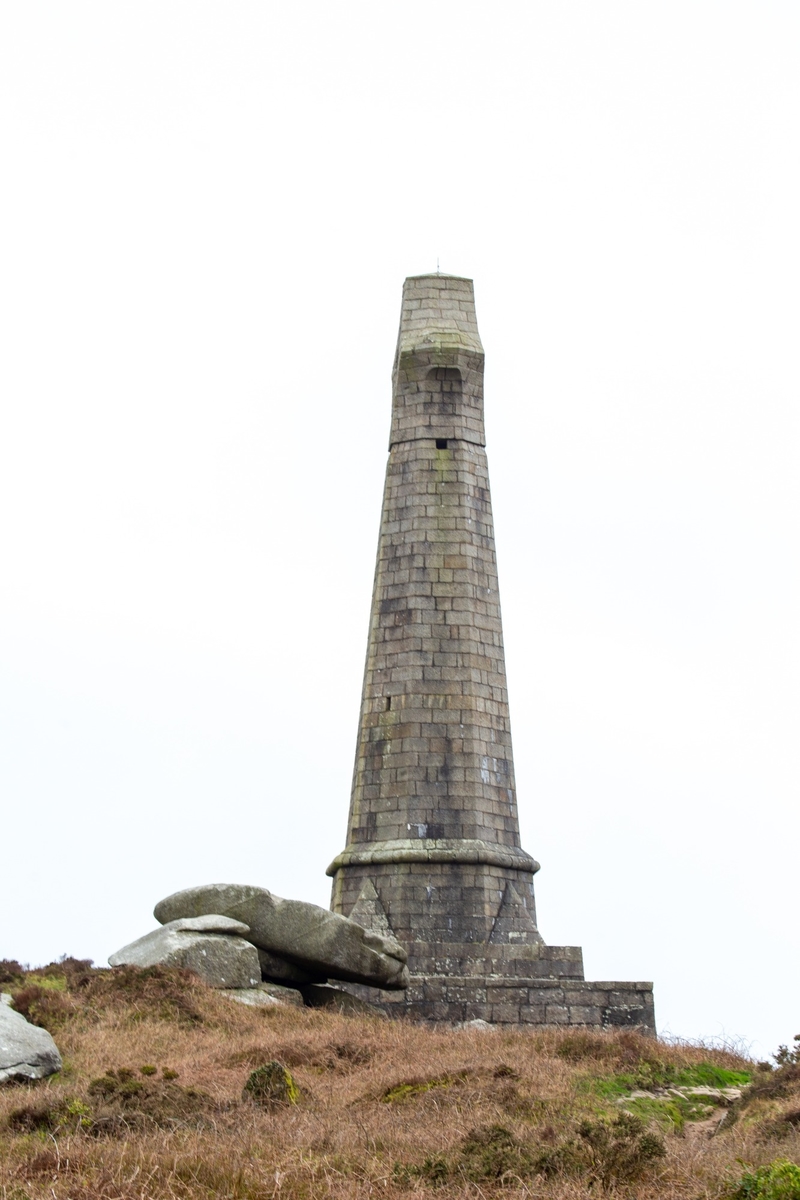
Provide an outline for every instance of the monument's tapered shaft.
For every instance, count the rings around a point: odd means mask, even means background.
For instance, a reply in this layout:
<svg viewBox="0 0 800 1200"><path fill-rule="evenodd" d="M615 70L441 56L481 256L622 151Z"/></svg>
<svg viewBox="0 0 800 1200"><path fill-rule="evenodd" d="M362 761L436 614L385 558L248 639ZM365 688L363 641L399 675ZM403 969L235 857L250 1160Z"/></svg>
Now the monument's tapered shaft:
<svg viewBox="0 0 800 1200"><path fill-rule="evenodd" d="M536 865L520 846L493 529L483 421L483 351L477 329L472 281L434 274L406 279L394 373L392 424L346 851L332 865L335 910L362 917L365 903L382 910L395 935L409 947L414 971L414 947L496 941L536 941L532 878Z"/></svg>

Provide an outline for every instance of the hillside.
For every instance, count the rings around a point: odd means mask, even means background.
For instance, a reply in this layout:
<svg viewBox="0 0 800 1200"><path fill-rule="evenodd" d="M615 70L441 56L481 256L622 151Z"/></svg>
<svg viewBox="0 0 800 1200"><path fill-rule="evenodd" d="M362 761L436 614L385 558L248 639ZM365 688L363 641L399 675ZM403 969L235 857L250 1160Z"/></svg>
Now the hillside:
<svg viewBox="0 0 800 1200"><path fill-rule="evenodd" d="M610 1034L438 1029L298 1007L249 1008L211 990L186 972L124 968L111 973L70 960L21 976L13 963L0 966L0 987L15 996L15 1006L54 1034L64 1058L63 1072L39 1083L0 1087L0 1197L4 1200L147 1200L154 1197L255 1199L309 1197L500 1196L571 1198L601 1194L667 1198L800 1197L790 1166L772 1170L773 1185L755 1180L754 1169L777 1159L800 1160L800 1068L789 1051L776 1071L719 1049L668 1045L625 1032ZM297 1088L296 1101L264 1106L242 1092L252 1071L275 1060L287 1067Z"/></svg>

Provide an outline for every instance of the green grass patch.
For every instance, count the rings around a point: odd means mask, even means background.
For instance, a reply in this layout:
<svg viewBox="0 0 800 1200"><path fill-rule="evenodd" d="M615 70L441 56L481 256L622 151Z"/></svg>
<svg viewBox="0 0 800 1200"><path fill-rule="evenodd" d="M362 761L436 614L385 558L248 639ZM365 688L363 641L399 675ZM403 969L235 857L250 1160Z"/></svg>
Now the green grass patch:
<svg viewBox="0 0 800 1200"><path fill-rule="evenodd" d="M624 1109L641 1118L647 1123L653 1122L666 1131L680 1132L687 1122L702 1120L710 1116L716 1107L714 1101L704 1097L672 1095L665 1097L638 1097L625 1102Z"/></svg>
<svg viewBox="0 0 800 1200"><path fill-rule="evenodd" d="M751 1072L730 1070L705 1061L682 1069L665 1063L642 1062L634 1071L586 1080L587 1087L602 1097L611 1099L623 1097L636 1090L656 1090L666 1087L705 1087L718 1088L743 1087L751 1082L752 1076Z"/></svg>
<svg viewBox="0 0 800 1200"><path fill-rule="evenodd" d="M742 1087L748 1085L752 1079L752 1072L746 1071L735 1071L720 1067L710 1063L701 1063L678 1070L675 1082L677 1086L704 1086L720 1088L735 1087Z"/></svg>
<svg viewBox="0 0 800 1200"><path fill-rule="evenodd" d="M465 1074L458 1075L444 1075L426 1080L412 1080L401 1082L390 1087L379 1098L385 1103L401 1103L436 1088L446 1088L463 1081Z"/></svg>
<svg viewBox="0 0 800 1200"><path fill-rule="evenodd" d="M62 975L46 974L35 971L30 971L26 977L26 982L30 985L34 985L39 987L44 990L51 990L59 992L67 991L68 983L66 976Z"/></svg>

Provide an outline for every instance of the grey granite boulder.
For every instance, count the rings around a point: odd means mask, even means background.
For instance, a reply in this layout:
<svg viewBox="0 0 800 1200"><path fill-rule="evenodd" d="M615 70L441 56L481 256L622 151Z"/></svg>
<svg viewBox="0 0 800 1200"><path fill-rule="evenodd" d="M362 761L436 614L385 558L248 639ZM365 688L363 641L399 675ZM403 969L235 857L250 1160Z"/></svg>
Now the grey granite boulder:
<svg viewBox="0 0 800 1200"><path fill-rule="evenodd" d="M218 988L252 988L262 981L257 949L242 935L250 933L247 925L218 914L207 914L196 918L175 920L131 943L109 957L111 967L130 965L145 967L160 965L190 969L211 986Z"/></svg>
<svg viewBox="0 0 800 1200"><path fill-rule="evenodd" d="M247 885L212 884L187 889L169 896L155 905L154 916L163 922L215 912L243 921L250 927L249 940L260 949L288 960L310 973L386 989L402 989L408 987L407 953L394 939L370 932L353 921L313 904L276 897L265 889Z"/></svg>
<svg viewBox="0 0 800 1200"><path fill-rule="evenodd" d="M253 1007L293 1006L301 1008L305 1007L303 997L299 990L268 982L262 982L258 988L225 990L221 993L240 1003Z"/></svg>
<svg viewBox="0 0 800 1200"><path fill-rule="evenodd" d="M0 1004L0 1082L43 1078L60 1070L62 1066L61 1056L51 1035L45 1030L29 1023L24 1016L10 1008L10 998L4 995Z"/></svg>

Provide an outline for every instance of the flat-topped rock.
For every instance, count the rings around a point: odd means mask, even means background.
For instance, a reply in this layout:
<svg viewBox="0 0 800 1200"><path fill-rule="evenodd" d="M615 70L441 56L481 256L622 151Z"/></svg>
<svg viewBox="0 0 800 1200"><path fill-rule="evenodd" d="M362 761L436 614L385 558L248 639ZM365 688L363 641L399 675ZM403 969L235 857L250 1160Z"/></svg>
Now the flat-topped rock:
<svg viewBox="0 0 800 1200"><path fill-rule="evenodd" d="M226 934L246 937L250 931L248 926L242 922L219 914L209 914L197 917L179 919L171 923L171 927L176 930L182 931Z"/></svg>

